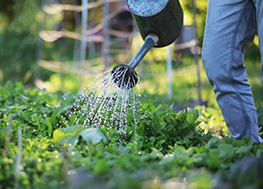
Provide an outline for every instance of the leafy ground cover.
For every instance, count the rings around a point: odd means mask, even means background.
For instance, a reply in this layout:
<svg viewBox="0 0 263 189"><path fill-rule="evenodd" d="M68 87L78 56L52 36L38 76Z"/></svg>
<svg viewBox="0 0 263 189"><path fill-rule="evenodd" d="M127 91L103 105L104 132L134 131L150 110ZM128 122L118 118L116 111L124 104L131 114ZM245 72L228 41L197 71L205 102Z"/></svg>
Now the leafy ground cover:
<svg viewBox="0 0 263 189"><path fill-rule="evenodd" d="M21 83L8 83L0 89L0 188L72 188L127 189L202 188L263 188L263 145L255 145L246 138L240 141L226 137L227 133L222 129L213 130L209 125L213 122L213 110L202 107L195 110L186 109L178 113L173 111L171 106L155 106L153 101L142 101L140 106L142 110L138 117L139 121L136 125L129 112L127 116L128 124L125 133L119 135L118 128L88 128L73 124L74 117L68 118L69 128L65 124L65 112L74 105L79 96L70 93L66 94L60 99L44 90L26 90Z"/></svg>

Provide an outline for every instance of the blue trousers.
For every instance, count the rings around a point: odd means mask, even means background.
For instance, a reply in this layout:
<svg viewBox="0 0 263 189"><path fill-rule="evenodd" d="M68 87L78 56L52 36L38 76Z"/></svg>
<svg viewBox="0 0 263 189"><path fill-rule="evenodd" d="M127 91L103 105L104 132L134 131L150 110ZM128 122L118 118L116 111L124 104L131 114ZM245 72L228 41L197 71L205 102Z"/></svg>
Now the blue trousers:
<svg viewBox="0 0 263 189"><path fill-rule="evenodd" d="M263 141L258 135L258 126L257 115L252 92L251 87L248 81L244 63L245 46L250 44L253 40L258 29L260 51L261 53L261 79L263 83L263 0L209 0L206 25L203 45L202 56L204 67L209 81L213 87L216 97L217 102L230 132L230 136L240 140L243 137L247 137L252 140L257 144L262 143Z"/></svg>

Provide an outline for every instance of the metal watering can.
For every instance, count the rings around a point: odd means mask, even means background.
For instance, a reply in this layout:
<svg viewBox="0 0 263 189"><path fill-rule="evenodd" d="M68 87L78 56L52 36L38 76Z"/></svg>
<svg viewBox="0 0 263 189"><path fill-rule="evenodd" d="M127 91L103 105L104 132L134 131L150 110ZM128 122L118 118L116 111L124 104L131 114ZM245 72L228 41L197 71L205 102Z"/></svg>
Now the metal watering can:
<svg viewBox="0 0 263 189"><path fill-rule="evenodd" d="M126 0L127 5L130 10L135 22L138 29L144 42L140 49L133 58L128 65L124 64L120 64L114 67L111 73L113 82L119 87L125 89L130 89L134 87L138 82L138 78L137 74L134 69L152 47L162 47L167 46L174 42L179 35L183 25L183 11L181 6L178 0Z"/></svg>

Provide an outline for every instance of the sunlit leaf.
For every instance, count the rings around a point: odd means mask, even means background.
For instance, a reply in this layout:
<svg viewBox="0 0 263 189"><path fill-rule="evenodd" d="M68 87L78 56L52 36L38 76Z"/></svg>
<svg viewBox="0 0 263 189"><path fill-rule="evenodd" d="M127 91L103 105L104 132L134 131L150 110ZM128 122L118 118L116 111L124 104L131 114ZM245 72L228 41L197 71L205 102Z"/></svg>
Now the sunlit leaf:
<svg viewBox="0 0 263 189"><path fill-rule="evenodd" d="M101 142L101 141L106 143L107 141L107 139L105 135L102 131L101 129L97 128L91 128L81 131L80 135L81 135L84 140L89 144L95 145Z"/></svg>

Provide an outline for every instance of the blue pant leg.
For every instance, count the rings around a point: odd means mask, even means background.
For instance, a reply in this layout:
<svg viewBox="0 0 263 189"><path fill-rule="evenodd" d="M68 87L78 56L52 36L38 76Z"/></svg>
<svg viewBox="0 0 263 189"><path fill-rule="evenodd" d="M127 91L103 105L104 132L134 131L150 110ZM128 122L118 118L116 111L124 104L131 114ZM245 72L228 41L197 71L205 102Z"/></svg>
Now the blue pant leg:
<svg viewBox="0 0 263 189"><path fill-rule="evenodd" d="M259 42L259 46L261 54L261 80L263 84L263 1L261 0L253 0L255 4L256 9L256 13L258 29Z"/></svg>
<svg viewBox="0 0 263 189"><path fill-rule="evenodd" d="M230 136L240 139L243 137L247 137L256 142L254 143L261 143L262 139L258 136L258 127L257 116L250 84L248 82L247 75L244 64L244 56L245 52L244 47L253 41L257 28L255 4L250 0L210 0L208 7L206 26L204 38L202 57L207 76L214 90L218 104L224 117L226 123L230 131Z"/></svg>

